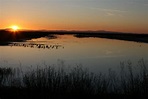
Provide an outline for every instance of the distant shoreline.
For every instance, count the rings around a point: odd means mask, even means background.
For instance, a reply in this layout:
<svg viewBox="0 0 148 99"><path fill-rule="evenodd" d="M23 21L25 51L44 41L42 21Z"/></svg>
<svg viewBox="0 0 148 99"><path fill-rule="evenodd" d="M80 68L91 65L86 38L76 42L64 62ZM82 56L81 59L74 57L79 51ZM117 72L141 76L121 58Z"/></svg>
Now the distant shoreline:
<svg viewBox="0 0 148 99"><path fill-rule="evenodd" d="M105 31L23 31L13 32L6 30L0 30L0 45L6 45L10 43L8 42L20 42L25 40L29 40L34 38L38 38L47 36L53 38L54 40L55 36L53 35L60 35L69 34L73 35L78 38L86 38L91 37L102 38L113 39L129 41L140 42L144 43L148 43L148 34L142 34L126 33L115 32Z"/></svg>
<svg viewBox="0 0 148 99"><path fill-rule="evenodd" d="M144 43L148 43L148 34L131 34L117 33L95 33L97 34L93 33L91 34L76 34L75 36L80 38L93 37L101 38L114 39L120 40L131 41Z"/></svg>

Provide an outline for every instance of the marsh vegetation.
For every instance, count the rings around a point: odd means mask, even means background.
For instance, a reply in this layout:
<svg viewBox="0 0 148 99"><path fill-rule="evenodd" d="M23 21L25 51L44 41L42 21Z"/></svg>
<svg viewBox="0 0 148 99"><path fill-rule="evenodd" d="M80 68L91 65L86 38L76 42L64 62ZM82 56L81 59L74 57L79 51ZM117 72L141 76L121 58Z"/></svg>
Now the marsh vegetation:
<svg viewBox="0 0 148 99"><path fill-rule="evenodd" d="M109 99L114 98L118 98L123 99L136 97L141 98L146 98L148 95L148 75L147 64L143 59L138 62L138 64L135 69L131 62L121 62L120 67L120 72L116 72L111 69L109 69L108 73L101 73L95 74L91 72L90 73L88 69L81 67L83 66L77 66L67 70L63 67L63 63L58 69L52 66L47 66L43 68L38 67L35 69L30 70L25 72L20 69L22 68L0 68L0 98L3 99L8 99L12 98L19 99L55 99L60 98L58 99L66 98L70 99L81 98L107 98Z"/></svg>

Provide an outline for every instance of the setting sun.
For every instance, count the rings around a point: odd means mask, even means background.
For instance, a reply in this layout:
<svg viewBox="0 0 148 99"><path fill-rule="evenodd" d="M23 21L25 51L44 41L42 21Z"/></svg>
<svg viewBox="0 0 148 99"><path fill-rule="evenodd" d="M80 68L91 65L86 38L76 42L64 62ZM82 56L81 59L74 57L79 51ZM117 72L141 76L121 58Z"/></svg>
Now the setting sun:
<svg viewBox="0 0 148 99"><path fill-rule="evenodd" d="M11 27L13 31L17 31L19 28L19 27L15 25Z"/></svg>

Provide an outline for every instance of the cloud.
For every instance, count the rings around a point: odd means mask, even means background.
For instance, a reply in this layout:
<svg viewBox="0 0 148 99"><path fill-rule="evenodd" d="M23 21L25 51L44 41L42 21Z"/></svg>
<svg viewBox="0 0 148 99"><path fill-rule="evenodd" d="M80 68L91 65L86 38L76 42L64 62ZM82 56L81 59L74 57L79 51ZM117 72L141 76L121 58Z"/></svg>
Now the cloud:
<svg viewBox="0 0 148 99"><path fill-rule="evenodd" d="M100 9L107 12L113 12L120 13L124 13L128 11L126 11L113 9Z"/></svg>
<svg viewBox="0 0 148 99"><path fill-rule="evenodd" d="M105 8L93 7L83 6L83 7L79 5L64 5L70 7L78 8L82 9L81 8L87 9L94 10L98 11L97 10L102 12L106 14L104 15L111 16L123 16L123 13L126 13L127 11L116 9L109 9Z"/></svg>
<svg viewBox="0 0 148 99"><path fill-rule="evenodd" d="M111 9L102 9L107 15L108 16L123 16L121 15L127 11L118 10L112 9Z"/></svg>
<svg viewBox="0 0 148 99"><path fill-rule="evenodd" d="M114 16L115 14L108 12L107 15L110 16Z"/></svg>
<svg viewBox="0 0 148 99"><path fill-rule="evenodd" d="M122 14L127 12L128 11L114 9L110 9L100 8L90 8L93 9L98 10L103 12L108 16L122 16Z"/></svg>
<svg viewBox="0 0 148 99"><path fill-rule="evenodd" d="M94 9L102 11L111 12L124 13L128 11L114 9L110 9L100 8L92 8L90 9Z"/></svg>

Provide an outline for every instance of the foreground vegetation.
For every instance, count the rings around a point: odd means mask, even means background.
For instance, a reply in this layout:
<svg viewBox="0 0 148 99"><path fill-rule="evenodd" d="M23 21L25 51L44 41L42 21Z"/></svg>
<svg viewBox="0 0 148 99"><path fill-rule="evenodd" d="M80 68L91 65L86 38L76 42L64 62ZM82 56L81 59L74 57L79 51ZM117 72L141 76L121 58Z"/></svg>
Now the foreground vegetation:
<svg viewBox="0 0 148 99"><path fill-rule="evenodd" d="M0 99L8 99L12 98L19 99L56 99L61 98L59 99L65 98L69 99L88 98L106 98L110 99L115 98L123 99L130 98L130 99L136 97L146 99L148 95L148 75L147 64L143 61L145 60L140 60L138 63L137 69L134 69L131 63L129 62L125 64L126 63L121 63L121 65L120 72L118 73L110 69L108 73L106 74L98 73L100 74L94 74L92 73L80 66L78 66L68 70L64 70L66 69L61 67L62 68L57 69L53 67L49 66L48 66L44 68L39 68L25 72L18 68L0 68Z"/></svg>

